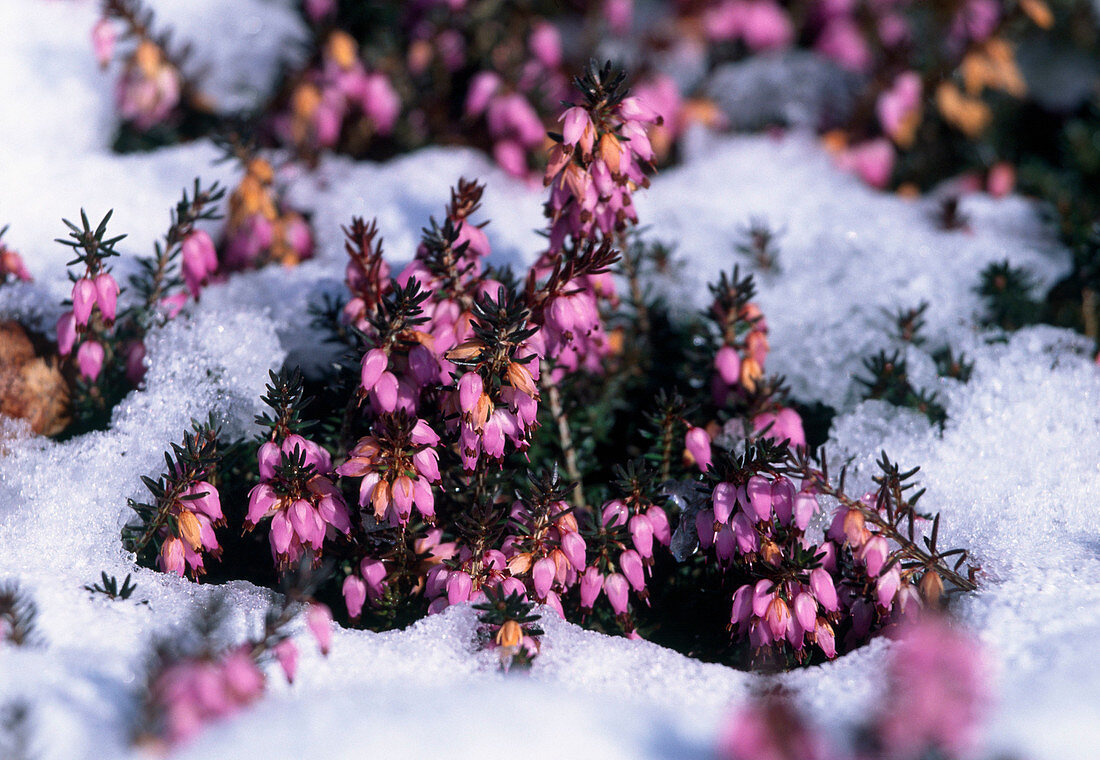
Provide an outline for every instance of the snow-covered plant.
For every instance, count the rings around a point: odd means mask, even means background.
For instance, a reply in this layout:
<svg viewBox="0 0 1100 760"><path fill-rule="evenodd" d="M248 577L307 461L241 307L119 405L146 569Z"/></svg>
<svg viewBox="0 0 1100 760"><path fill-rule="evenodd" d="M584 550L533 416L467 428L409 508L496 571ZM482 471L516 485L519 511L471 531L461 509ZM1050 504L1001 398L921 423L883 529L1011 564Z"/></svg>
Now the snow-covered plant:
<svg viewBox="0 0 1100 760"><path fill-rule="evenodd" d="M259 634L238 643L227 642L224 630L229 611L223 598L216 596L196 609L188 628L154 642L141 699L142 713L135 729L135 742L154 749L167 750L190 741L208 724L224 720L245 709L263 696L267 685L266 665L273 662L278 664L288 681L293 681L298 662L298 648L292 637L291 624L300 616L305 615L306 625L324 655L331 647L331 619L325 606L309 598L312 580L297 578L301 583L287 587L281 601L271 604Z"/></svg>
<svg viewBox="0 0 1100 760"><path fill-rule="evenodd" d="M137 258L138 272L129 278L129 286L124 293L112 273L109 260L120 255L115 247L126 235L107 237L107 225L113 213L109 211L94 229L82 209L80 227L64 219L70 238L56 241L73 249L76 258L68 262L73 288L56 328L57 352L65 359L71 375L73 422L64 432L67 436L106 425L113 408L124 395L140 384L144 376L145 338L148 331L178 314L190 297L195 297L217 266L208 234L195 225L218 218L217 205L225 193L216 183L204 188L197 178L191 191L185 190L172 212L164 240L155 242L153 256ZM120 295L127 296L120 306Z"/></svg>
<svg viewBox="0 0 1100 760"><path fill-rule="evenodd" d="M811 724L792 697L780 689L762 692L736 710L719 740L718 756L726 760L835 760L920 760L931 757L952 760L974 756L975 740L989 698L982 649L969 634L942 616L929 616L898 629L889 661L887 692L875 703L866 721L843 732Z"/></svg>
<svg viewBox="0 0 1100 760"><path fill-rule="evenodd" d="M515 592L507 593L501 588L490 588L485 591L485 601L472 606L480 612L478 619L483 627L486 645L498 652L502 669L506 671L513 667L528 667L538 654L543 630L534 624L541 616L532 613L534 605Z"/></svg>

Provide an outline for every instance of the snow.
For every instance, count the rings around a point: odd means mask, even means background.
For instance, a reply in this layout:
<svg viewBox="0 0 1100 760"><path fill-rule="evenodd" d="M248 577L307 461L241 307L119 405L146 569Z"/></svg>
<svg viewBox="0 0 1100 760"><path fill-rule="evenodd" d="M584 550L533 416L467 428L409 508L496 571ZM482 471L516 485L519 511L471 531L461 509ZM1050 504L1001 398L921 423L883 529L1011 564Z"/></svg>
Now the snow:
<svg viewBox="0 0 1100 760"><path fill-rule="evenodd" d="M926 505L944 512L943 542L971 548L987 573L981 590L960 603L961 614L987 644L999 699L987 737L989 748L1032 758L1094 758L1100 748L1100 668L1091 652L1100 635L1100 464L1100 379L1084 341L1065 331L1034 327L997 344L976 328L976 274L986 262L1006 259L1029 268L1045 288L1066 271L1068 258L1025 199L965 198L971 231L942 232L931 222L936 200L911 201L876 193L832 169L828 158L809 136L717 138L701 133L691 135L685 165L662 173L637 202L651 235L675 244L684 265L674 280L655 284L685 308L701 307L702 284L740 260L734 249L742 225L759 215L781 230L781 271L758 280L773 349L768 368L786 375L797 399L829 403L840 411L828 444L835 465L851 459L852 484L867 482L880 449L905 465L921 464ZM0 705L21 697L31 705L35 744L43 758L130 757L129 734L150 637L178 629L196 604L227 593L234 635L257 629L271 592L240 582L218 589L135 567L119 543L128 498L142 495L141 475L157 473L165 446L210 410L233 432L248 432L268 370L315 347L304 306L342 280L341 226L354 214L378 218L390 257L407 259L428 216L440 214L450 186L460 175L488 182L483 214L497 263L525 264L538 249L542 193L507 178L471 151L431 149L378 166L328 158L313 177L289 177L293 202L314 213L321 255L298 269L244 273L208 290L195 310L151 336L147 389L131 394L116 410L110 430L59 443L15 435L0 458L0 580L16 578L38 603L41 647L0 649ZM323 660L302 638L303 660L293 687L272 678L270 694L252 710L203 734L181 757L346 757L385 751L387 757L472 757L524 747L529 757L707 758L731 704L743 699L759 678L690 659L648 643L605 637L547 617L544 650L529 675L502 675L493 654L476 650L474 612L460 607L396 633L338 631L331 655ZM128 233L119 268L125 272L165 228L169 207L195 176L233 182L231 166L212 167L217 152L206 142L122 158L108 152L112 107L109 80L94 67L87 33L96 17L94 2L8 0L0 5L0 27L15 31L0 48L0 220L13 224L5 240L23 254L37 282L0 290L0 311L49 326L68 290L60 218L117 209L110 229ZM976 362L969 385L934 377L926 350L907 348L918 385L938 392L950 418L941 433L913 413L858 399L859 358L891 345L887 312L916 305L927 299L929 351L948 341ZM196 43L198 60L249 60L232 70L261 72L302 33L284 3L238 0L230 20L217 0L161 0L153 6ZM891 644L880 640L836 662L782 677L822 722L854 721L882 686L875 678ZM138 581L137 601L110 601L82 590L103 571ZM263 90L264 81L216 80L215 93L225 105Z"/></svg>

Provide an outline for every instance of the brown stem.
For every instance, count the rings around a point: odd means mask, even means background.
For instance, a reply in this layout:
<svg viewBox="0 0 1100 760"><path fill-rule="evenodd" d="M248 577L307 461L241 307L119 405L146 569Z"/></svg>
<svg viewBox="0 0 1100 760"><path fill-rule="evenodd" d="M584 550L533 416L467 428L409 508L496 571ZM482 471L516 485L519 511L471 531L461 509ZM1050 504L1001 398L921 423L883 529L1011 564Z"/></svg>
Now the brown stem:
<svg viewBox="0 0 1100 760"><path fill-rule="evenodd" d="M1098 313L1098 307L1100 307L1100 297L1094 289L1087 287L1082 290L1082 307L1084 327L1085 334L1095 343L1100 342L1100 313Z"/></svg>
<svg viewBox="0 0 1100 760"><path fill-rule="evenodd" d="M557 424L560 442L564 457L567 476L574 482L573 493L574 506L579 510L586 510L587 506L585 500L581 476L577 463L576 452L568 422L562 403L559 389L550 379L549 371L542 371L540 375L540 385L550 405L551 412Z"/></svg>
<svg viewBox="0 0 1100 760"><path fill-rule="evenodd" d="M624 250L622 257L623 268L629 283L632 305L635 311L638 329L638 333L642 336L648 338L651 330L650 319L638 273L637 260Z"/></svg>

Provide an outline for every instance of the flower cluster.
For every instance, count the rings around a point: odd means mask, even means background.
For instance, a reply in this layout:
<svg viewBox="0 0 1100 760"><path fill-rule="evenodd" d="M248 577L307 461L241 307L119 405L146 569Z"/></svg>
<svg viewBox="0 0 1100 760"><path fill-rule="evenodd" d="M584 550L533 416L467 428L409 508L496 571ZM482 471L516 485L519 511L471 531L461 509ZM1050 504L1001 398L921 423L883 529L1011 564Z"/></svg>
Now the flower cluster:
<svg viewBox="0 0 1100 760"><path fill-rule="evenodd" d="M172 663L159 672L150 687L150 698L164 708L164 737L169 744L176 745L183 743L197 735L204 725L231 717L263 696L266 678L251 655L251 644L246 643L220 656L188 659Z"/></svg>
<svg viewBox="0 0 1100 760"><path fill-rule="evenodd" d="M180 102L181 80L180 73L172 63L166 59L161 48L150 40L142 40L126 61L116 87L116 101L119 112L124 120L133 122L139 129L147 130L167 119Z"/></svg>
<svg viewBox="0 0 1100 760"><path fill-rule="evenodd" d="M529 177L528 155L543 145L545 130L541 118L526 96L519 91L509 91L499 75L490 70L477 75L471 83L465 103L466 116L472 119L484 116L493 143L492 152L497 163L509 174L521 178ZM542 48L544 57L560 59L560 40L555 39L557 32L551 27L545 27L551 30L550 34L535 32L531 38Z"/></svg>
<svg viewBox="0 0 1100 760"><path fill-rule="evenodd" d="M95 57L102 68L106 69L114 58L118 39L133 39L134 45L123 61L115 90L116 105L123 120L142 132L150 130L177 115L181 107L196 99L190 91L193 86L182 74L181 63L186 54L176 55L168 48L169 36L153 34L153 13L145 9L139 0L103 0L103 15L92 29L92 44Z"/></svg>
<svg viewBox="0 0 1100 760"><path fill-rule="evenodd" d="M630 223L638 223L631 196L636 187L649 187L644 167L655 158L645 126L663 121L657 112L636 97L630 97L624 85L625 75L607 64L601 67L593 61L582 76L576 78L574 84L585 100L571 107L562 115L562 134L552 136L557 144L551 151L544 182L551 190L545 213L550 221L550 249L561 250L568 239L586 241L600 235L610 239L623 232Z"/></svg>
<svg viewBox="0 0 1100 760"><path fill-rule="evenodd" d="M298 212L282 207L275 186L275 171L267 160L253 156L245 156L242 161L245 171L240 183L230 196L222 262L228 270L256 268L273 262L292 266L312 256L314 244L312 232L306 219Z"/></svg>
<svg viewBox="0 0 1100 760"><path fill-rule="evenodd" d="M731 275L722 273L717 283L710 286L713 302L706 314L716 330L718 347L715 352L710 386L713 403L717 409L731 408L749 421L746 432L779 442L786 440L792 448L806 448L806 440L800 415L784 403L784 390L780 382L766 379L764 367L769 348L766 319L753 299L756 291L752 275L741 278L736 266ZM717 424L712 422L705 426L694 426L689 421L684 443L689 460L705 472L713 461L712 440L719 431Z"/></svg>
<svg viewBox="0 0 1100 760"><path fill-rule="evenodd" d="M224 598L216 596L211 603L197 611L190 630L156 644L143 696L144 718L139 741L166 750L189 742L209 724L230 718L262 698L268 684L263 665L274 658L289 681L293 681L298 657L297 645L290 635L290 624L304 612L307 627L324 655L331 647L332 621L326 606L308 599L304 589L291 586L281 605L268 609L260 637L227 647L214 640L229 613Z"/></svg>
<svg viewBox="0 0 1100 760"><path fill-rule="evenodd" d="M153 499L151 504L129 500L129 506L138 515L138 522L127 526L123 536L127 547L140 556L155 550L157 568L182 576L188 572L196 578L205 572L204 557L208 555L217 558L221 556L221 548L214 529L225 524L219 491L211 481L216 479L218 431L211 422L197 426L185 433L182 445L172 443L172 452L166 455L168 469L156 480L142 478Z"/></svg>
<svg viewBox="0 0 1100 760"><path fill-rule="evenodd" d="M342 494L333 481L334 471L330 455L325 449L300 434L306 428L299 415L305 403L301 374L280 375L272 372L264 401L274 413L265 415L258 420L270 429L257 453L260 482L250 491L245 527L250 531L270 516L269 539L272 555L280 567L288 568L296 564L308 549L315 563L320 561L324 542L338 533L346 535L351 531L350 517Z"/></svg>
<svg viewBox="0 0 1100 760"><path fill-rule="evenodd" d="M275 129L279 137L305 154L315 153L318 149L335 147L345 129L352 133L347 139L366 142L375 135L384 136L391 133L401 110L401 102L387 76L379 71L368 72L361 61L354 38L343 30L334 30L327 37L317 67L306 70L291 93L288 112L275 118Z"/></svg>
<svg viewBox="0 0 1100 760"><path fill-rule="evenodd" d="M850 730L849 747L842 749L831 740L836 730L827 732L807 722L802 711L781 691L757 697L738 709L721 737L717 755L725 760L759 760L763 758L801 758L805 760L846 760L857 757L869 760L912 760L929 757L952 759L971 756L987 695L980 648L974 639L938 615L901 628L889 663L889 686L865 723Z"/></svg>
<svg viewBox="0 0 1100 760"><path fill-rule="evenodd" d="M629 614L631 592L648 605L647 577L651 574L656 548L670 544L671 530L668 515L664 508L651 502L649 494L654 492L651 474L632 465L620 470L617 486L624 496L607 502L598 510L598 518L587 529L588 543L592 549L580 577L580 605L583 610L591 610L602 592L606 597L621 627L628 636L636 637L634 623Z"/></svg>
<svg viewBox="0 0 1100 760"><path fill-rule="evenodd" d="M395 414L389 413L377 417L373 434L362 438L349 453L348 459L335 470L342 477L362 478L359 490L359 506L365 509L369 507L376 520L396 526L408 523L414 505L421 517L430 523L434 521L435 513L433 485L440 481L437 446L441 439L424 420L410 418L403 409Z"/></svg>
<svg viewBox="0 0 1100 760"><path fill-rule="evenodd" d="M32 278L21 257L17 252L7 247L2 239L9 226L0 227L0 286L12 279L19 280L25 282L30 282Z"/></svg>
<svg viewBox="0 0 1100 760"><path fill-rule="evenodd" d="M760 580L739 586L733 594L730 623L739 636L747 636L754 650L790 644L799 660L803 657L805 646L814 645L830 658L836 655L834 623L838 609L837 594L830 574L820 567L812 568L816 549L804 538L811 519L819 507L813 493L797 490L790 479L776 473L771 479L757 473L742 483L722 481L715 486L711 498L711 508L700 511L696 518L700 547L713 552L720 566L727 568L745 561L756 566Z"/></svg>
<svg viewBox="0 0 1100 760"><path fill-rule="evenodd" d="M916 469L904 473L884 456L879 463L878 489L859 500L849 498L803 456L793 455L784 447L763 440L746 445L744 454L719 457L710 473L714 489L694 520L700 548L727 574L740 579L732 598L730 624L737 636L746 637L757 656L776 657L789 652L798 662L812 656L807 648L812 645L828 658L862 643L879 627L915 617L921 609L939 607L947 579L956 588L973 588L972 580L957 573L967 554L961 550L942 552L936 547L939 519L915 511L918 494L908 497ZM822 494L840 502L828 531L818 540L811 540L809 529ZM921 524L933 525L924 549L918 545Z"/></svg>
<svg viewBox="0 0 1100 760"><path fill-rule="evenodd" d="M119 286L105 263L108 258L119 255L113 248L124 236L105 238L106 227L111 215L110 211L93 231L86 216L82 211L82 228L66 220L71 240L59 241L73 249L76 257L69 265L82 265L83 269L77 274L70 274L73 284L71 299L67 302L72 308L61 316L57 324L58 351L64 358L75 352L78 373L89 382L95 382L103 368L107 350L111 345L108 336L116 317Z"/></svg>
<svg viewBox="0 0 1100 760"><path fill-rule="evenodd" d="M537 328L528 327L529 311L521 302L513 300L502 285L495 298L485 295L475 304L472 314L472 337L449 351L446 358L464 371L459 376L449 400L450 406L459 413L459 452L465 469L472 472L481 456L498 461L503 460L507 443L520 452L529 448L529 436L537 426L539 361L529 339L537 332Z"/></svg>

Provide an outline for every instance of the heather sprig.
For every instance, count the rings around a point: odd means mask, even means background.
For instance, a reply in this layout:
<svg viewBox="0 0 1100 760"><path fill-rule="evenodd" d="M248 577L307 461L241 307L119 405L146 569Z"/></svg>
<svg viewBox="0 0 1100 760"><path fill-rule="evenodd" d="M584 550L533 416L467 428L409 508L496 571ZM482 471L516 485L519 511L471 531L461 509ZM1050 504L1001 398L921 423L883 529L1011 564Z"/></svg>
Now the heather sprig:
<svg viewBox="0 0 1100 760"><path fill-rule="evenodd" d="M86 584L83 588L91 593L101 594L112 600L128 600L136 590L138 584L131 582L131 574L127 574L120 585L116 576L106 574L106 571L101 571L101 581L91 584Z"/></svg>
<svg viewBox="0 0 1100 760"><path fill-rule="evenodd" d="M478 620L484 627L489 646L498 650L502 669L507 670L513 667L529 667L539 651L539 637L543 635L542 629L534 624L541 617L532 613L535 604L526 600L518 592L505 593L503 589L488 587L485 591L485 601L471 606L480 612Z"/></svg>
<svg viewBox="0 0 1100 760"><path fill-rule="evenodd" d="M736 251L750 260L759 271L768 273L781 271L779 261L780 251L777 241L785 232L785 228L774 229L764 217L753 217L747 226L742 226L739 230L740 239L735 246Z"/></svg>
<svg viewBox="0 0 1100 760"><path fill-rule="evenodd" d="M170 637L154 641L141 697L142 711L135 733L135 742L165 749L179 746L193 739L207 724L223 720L241 711L261 698L266 690L267 678L263 666L272 661L277 662L289 682L293 681L297 668L298 648L291 636L291 623L304 612L307 625L323 654L327 654L331 643L331 618L325 606L309 599L314 581L300 575L268 609L260 633L239 643L227 643L226 623L231 613L224 595L216 595L196 609L188 628Z"/></svg>
<svg viewBox="0 0 1100 760"><path fill-rule="evenodd" d="M857 382L865 387L864 399L881 399L893 405L913 409L924 415L933 423L942 427L947 417L946 410L937 400L937 393L914 388L909 379L907 360L897 350L888 354L881 350L877 355L864 359L862 364L871 377L857 377Z"/></svg>
<svg viewBox="0 0 1100 760"><path fill-rule="evenodd" d="M194 423L191 431L185 432L182 444L171 443L171 452L165 452L165 471L156 479L142 475L142 480L153 498L152 504L128 499L128 505L138 516L138 522L126 526L123 532L124 543L142 562L152 564L151 555L155 554L157 567L163 571L183 575L189 571L196 578L205 572L204 554L220 558L221 548L214 529L225 524L218 488L211 482L217 479L219 429L212 418L205 423Z"/></svg>
<svg viewBox="0 0 1100 760"><path fill-rule="evenodd" d="M337 534L347 535L351 530L350 516L342 494L333 481L335 474L330 453L316 442L301 435L312 425L312 421L303 419L303 410L309 402L304 396L304 385L300 370L289 372L271 372L263 401L272 411L256 417L256 423L270 430L261 435L257 453L259 483L250 490L245 529L251 530L270 517L269 538L272 555L279 567L284 570L298 563L305 554L311 555L314 566L320 563L326 539L334 539Z"/></svg>
<svg viewBox="0 0 1100 760"><path fill-rule="evenodd" d="M184 188L180 199L170 213L170 223L162 241L155 242L153 256L138 258L139 273L130 279L130 285L137 297L134 315L140 337L152 326L163 322L166 316L178 311L182 304L184 285L193 298L197 299L201 290L218 266L214 244L208 233L195 227L201 221L210 221L222 218L218 205L227 192L215 182L204 188L197 177L190 192Z"/></svg>
<svg viewBox="0 0 1100 760"><path fill-rule="evenodd" d="M71 308L58 319L56 330L59 353L75 371L76 379L73 396L74 416L77 425L89 426L108 415L115 402L129 389L125 376L126 357L116 336L117 301L120 289L106 261L120 254L114 248L126 235L107 237L107 225L113 212L109 211L94 229L85 212L81 208L80 227L68 220L62 220L70 231L67 239L56 239L58 243L73 249L74 257L66 266L78 268L68 273L73 285L71 298L64 303Z"/></svg>
<svg viewBox="0 0 1100 760"><path fill-rule="evenodd" d="M36 646L41 642L36 629L37 606L29 593L22 589L17 581L2 581L0 585L0 645L9 644L16 646Z"/></svg>

